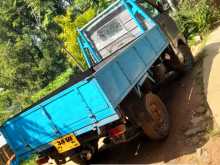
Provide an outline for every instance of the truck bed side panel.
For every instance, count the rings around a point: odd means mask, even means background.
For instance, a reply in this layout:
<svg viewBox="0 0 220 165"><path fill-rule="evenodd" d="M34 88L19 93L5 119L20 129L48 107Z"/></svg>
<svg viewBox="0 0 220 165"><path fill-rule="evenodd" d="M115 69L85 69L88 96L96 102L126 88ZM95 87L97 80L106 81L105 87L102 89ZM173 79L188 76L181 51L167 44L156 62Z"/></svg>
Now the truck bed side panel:
<svg viewBox="0 0 220 165"><path fill-rule="evenodd" d="M17 116L8 122L2 127L3 133L6 137L10 145L16 153L17 156L24 155L33 151L38 150L45 145L60 137L69 133L73 133L77 136L84 133L92 130L98 127L114 121L119 118L115 111L97 82L94 78L82 81L70 87L29 110Z"/></svg>
<svg viewBox="0 0 220 165"><path fill-rule="evenodd" d="M114 107L116 107L136 84L147 72L147 71L161 54L165 49L168 45L168 40L157 25L148 31L147 31L130 45L129 45L117 54L115 56L110 62L106 63L102 66L96 67L98 68L95 76L98 81Z"/></svg>

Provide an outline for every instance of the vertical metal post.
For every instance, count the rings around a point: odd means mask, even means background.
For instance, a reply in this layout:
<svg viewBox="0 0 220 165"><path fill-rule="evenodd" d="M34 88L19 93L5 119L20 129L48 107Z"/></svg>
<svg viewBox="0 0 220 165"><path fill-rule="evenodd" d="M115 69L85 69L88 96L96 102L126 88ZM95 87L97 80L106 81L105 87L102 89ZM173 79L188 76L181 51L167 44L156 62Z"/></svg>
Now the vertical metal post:
<svg viewBox="0 0 220 165"><path fill-rule="evenodd" d="M84 53L88 56L86 57L89 57L89 55L85 50L86 49L88 49L91 54L90 54L93 58L95 62L95 63L99 63L102 59L97 53L90 42L88 41L83 32L84 31L78 30L79 34L79 39L80 43L78 44L81 44L82 50L82 52L84 48Z"/></svg>
<svg viewBox="0 0 220 165"><path fill-rule="evenodd" d="M135 10L135 8L130 8L129 4L125 1L127 0L122 0L122 2L125 7L128 11L132 19L134 20L138 27L141 31L143 34L145 30L144 28L138 20L135 15L137 13L133 10Z"/></svg>
<svg viewBox="0 0 220 165"><path fill-rule="evenodd" d="M172 0L167 0L168 3L172 10L175 12L177 11L176 7L173 2Z"/></svg>
<svg viewBox="0 0 220 165"><path fill-rule="evenodd" d="M88 56L88 55L85 50L82 43L80 38L78 37L77 39L81 50L85 60L86 60L86 62L89 68L93 67L92 66L92 63L89 57Z"/></svg>
<svg viewBox="0 0 220 165"><path fill-rule="evenodd" d="M7 160L11 159L10 158L9 154L7 152L5 146L6 148L6 145L2 147L2 149L3 153Z"/></svg>

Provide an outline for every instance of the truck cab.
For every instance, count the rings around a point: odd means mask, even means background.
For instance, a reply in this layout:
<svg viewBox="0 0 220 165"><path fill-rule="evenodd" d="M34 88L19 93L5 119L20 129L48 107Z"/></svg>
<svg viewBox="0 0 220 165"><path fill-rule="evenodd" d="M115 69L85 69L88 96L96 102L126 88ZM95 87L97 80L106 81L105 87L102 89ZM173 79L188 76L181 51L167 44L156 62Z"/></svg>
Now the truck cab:
<svg viewBox="0 0 220 165"><path fill-rule="evenodd" d="M158 26L163 33L166 37L169 42L169 47L172 49L173 53L177 54L178 59L174 59L176 64L179 62L178 67L183 67L180 69L186 70L191 68L193 61L188 45L186 40L182 34L179 30L175 22L167 13L160 4L156 4L155 1L138 0L134 1L125 1L120 2L118 1L113 4L114 9L110 7L91 21L80 30L80 38L86 38L92 49L86 52L82 40L79 39L79 44L86 60L89 61L91 60L93 64L87 63L90 66L94 65L97 61L96 62L94 58L104 59L115 54L119 51L133 42L138 38L145 32L149 31L153 26ZM92 54L91 57L88 53L88 52ZM156 37L154 42L157 42ZM190 54L187 56L184 54Z"/></svg>
<svg viewBox="0 0 220 165"><path fill-rule="evenodd" d="M16 162L25 159L35 153L39 154L39 164L50 158L55 159L58 164L64 164L66 156L67 157L78 153L83 160L90 161L97 151L99 151L98 143L102 138L105 144L116 144L128 141L143 133L153 140L160 140L166 138L169 133L170 124L169 115L165 105L158 95L156 88L174 74L183 73L191 70L193 63L193 57L184 37L179 31L174 21L156 4L141 0L118 0L98 15L82 28L78 29L78 43L89 69L78 76L71 78L69 82L15 116L6 121L0 128L6 139L10 147L16 155Z"/></svg>

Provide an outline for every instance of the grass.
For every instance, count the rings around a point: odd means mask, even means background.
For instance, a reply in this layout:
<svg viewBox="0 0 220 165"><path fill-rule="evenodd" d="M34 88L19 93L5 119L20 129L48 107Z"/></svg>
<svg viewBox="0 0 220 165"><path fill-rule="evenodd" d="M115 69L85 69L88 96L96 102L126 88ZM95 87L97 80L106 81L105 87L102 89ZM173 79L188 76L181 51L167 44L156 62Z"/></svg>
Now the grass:
<svg viewBox="0 0 220 165"><path fill-rule="evenodd" d="M196 43L195 42L195 36L200 35L204 36L203 35L209 32L213 27L215 23L219 20L220 16L220 11L215 8L214 7L212 3L208 0L183 0L179 5L179 10L176 12L172 13L172 15L175 20L176 21L179 28L184 35L190 42L192 44Z"/></svg>

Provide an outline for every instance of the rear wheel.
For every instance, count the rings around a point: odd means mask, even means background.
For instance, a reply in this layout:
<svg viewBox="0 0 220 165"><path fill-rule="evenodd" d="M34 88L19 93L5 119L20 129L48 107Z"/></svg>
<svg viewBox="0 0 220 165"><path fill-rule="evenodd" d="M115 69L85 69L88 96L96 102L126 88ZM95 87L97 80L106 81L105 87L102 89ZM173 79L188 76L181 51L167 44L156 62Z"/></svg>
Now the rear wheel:
<svg viewBox="0 0 220 165"><path fill-rule="evenodd" d="M144 113L141 114L143 115L140 120L141 126L145 134L151 139L156 140L160 140L165 138L168 136L170 127L170 121L168 112L165 105L157 95L151 93L147 93L149 94L146 94L143 101L144 101L144 105L145 109Z"/></svg>

